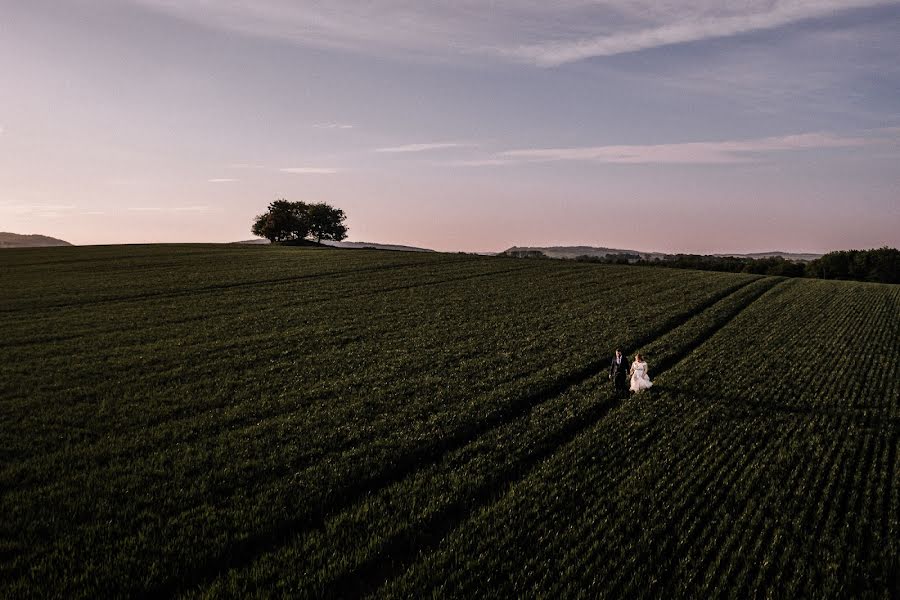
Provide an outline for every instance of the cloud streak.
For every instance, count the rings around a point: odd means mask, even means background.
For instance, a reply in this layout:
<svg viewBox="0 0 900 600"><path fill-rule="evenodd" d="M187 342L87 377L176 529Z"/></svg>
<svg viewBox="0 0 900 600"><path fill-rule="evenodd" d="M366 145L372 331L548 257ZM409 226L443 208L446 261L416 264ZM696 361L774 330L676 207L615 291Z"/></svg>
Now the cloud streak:
<svg viewBox="0 0 900 600"><path fill-rule="evenodd" d="M884 143L887 138L879 137L845 137L829 133L805 133L745 140L714 141L640 145L610 145L586 147L515 149L502 152L497 155L500 161L531 162L579 161L614 164L691 164L710 165L754 162L763 153L835 148L852 148Z"/></svg>
<svg viewBox="0 0 900 600"><path fill-rule="evenodd" d="M212 178L207 180L207 182L212 183L229 183L238 182L241 180L234 178Z"/></svg>
<svg viewBox="0 0 900 600"><path fill-rule="evenodd" d="M449 56L488 57L546 66L554 66L593 57L610 56L669 45L730 36L775 28L811 19L831 18L841 11L891 4L890 0L684 0L677 2L658 2L650 0L559 0L551 3L532 0L495 0L487 11L482 0L458 0L450 4L440 0L374 0L363 3L353 0L335 0L325 3L308 0L235 0L215 3L204 0L130 0L149 8L209 27L282 40L309 46L346 49L367 53L378 52L403 57L428 55L444 59ZM344 129L348 127L338 123L324 123L313 126Z"/></svg>
<svg viewBox="0 0 900 600"><path fill-rule="evenodd" d="M457 167L480 167L501 166L517 164L520 161L510 158L487 158L483 159L460 160L448 161L444 161L436 164L436 166Z"/></svg>
<svg viewBox="0 0 900 600"><path fill-rule="evenodd" d="M341 171L337 168L315 167L286 167L279 169L280 172L292 174L335 174Z"/></svg>
<svg viewBox="0 0 900 600"><path fill-rule="evenodd" d="M226 166L226 168L231 169L264 169L267 168L263 165L255 163L233 163Z"/></svg>
<svg viewBox="0 0 900 600"><path fill-rule="evenodd" d="M384 153L413 153L471 146L474 144L455 142L438 142L434 143L419 143L409 144L391 147L384 147L375 149L375 152Z"/></svg>
<svg viewBox="0 0 900 600"><path fill-rule="evenodd" d="M353 124L341 123L318 123L312 125L313 128L318 129L332 129L343 130L352 129L355 127Z"/></svg>
<svg viewBox="0 0 900 600"><path fill-rule="evenodd" d="M610 56L676 44L726 37L785 26L800 21L833 16L836 11L877 6L886 2L875 0L795 0L776 4L766 11L715 17L705 17L669 23L653 27L611 33L582 39L525 45L501 50L504 55L541 66L555 66L588 58Z"/></svg>
<svg viewBox="0 0 900 600"><path fill-rule="evenodd" d="M147 213L185 212L203 212L207 211L209 207L205 205L192 205L190 206L177 206L173 207L155 206L129 207L125 210L132 212Z"/></svg>

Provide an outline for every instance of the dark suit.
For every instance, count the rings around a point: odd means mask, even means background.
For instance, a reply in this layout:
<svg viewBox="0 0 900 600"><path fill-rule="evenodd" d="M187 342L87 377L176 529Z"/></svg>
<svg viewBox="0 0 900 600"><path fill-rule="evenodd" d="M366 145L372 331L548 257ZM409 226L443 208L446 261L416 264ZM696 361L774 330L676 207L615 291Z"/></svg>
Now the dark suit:
<svg viewBox="0 0 900 600"><path fill-rule="evenodd" d="M611 361L609 372L610 379L614 382L615 390L617 394L627 394L628 390L628 376L630 368L630 364L624 353L619 362L614 355Z"/></svg>

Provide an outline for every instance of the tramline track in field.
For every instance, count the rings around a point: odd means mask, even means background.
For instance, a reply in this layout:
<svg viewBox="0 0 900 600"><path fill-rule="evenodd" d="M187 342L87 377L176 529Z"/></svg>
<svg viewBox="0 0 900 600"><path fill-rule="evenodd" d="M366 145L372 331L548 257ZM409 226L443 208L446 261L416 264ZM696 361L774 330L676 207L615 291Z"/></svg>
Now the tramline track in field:
<svg viewBox="0 0 900 600"><path fill-rule="evenodd" d="M105 304L122 303L150 300L182 298L243 288L292 283L336 277L343 277L357 275L364 273L374 273L414 267L434 266L427 263L412 264L407 262L398 262L382 265L304 274L265 279L204 285L195 288L174 290L163 292L150 292L104 297L79 301L51 303L40 305L45 309L81 308ZM20 307L0 307L0 314L15 314L32 308L27 306ZM445 264L468 261L473 259L458 259L451 261L444 261Z"/></svg>
<svg viewBox="0 0 900 600"><path fill-rule="evenodd" d="M664 513L651 512L613 526L613 530L572 531L569 520L604 509L616 496L603 488L595 491L604 502L592 508L578 506L571 515L528 515L527 504L506 507L495 515L485 511L482 522L497 524L490 534L470 522L460 527L460 535L443 543L390 585L388 594L427 593L429 583L442 582L442 594L475 593L486 574L476 569L462 576L472 587L465 587L461 580L429 579L429 573L441 573L452 564L454 572L465 571L465 555L492 557L495 547L519 547L534 535L521 532L511 538L506 526L521 524L503 519L524 518L529 522L566 522L564 541L594 540L604 548L617 549L619 554L593 553L579 545L569 547L572 563L508 564L500 560L496 568L485 567L491 574L492 587L514 595L526 589L556 595L562 592L541 580L522 579L536 567L536 574L559 573L582 593L602 579L604 594L614 589L630 595L677 588L685 595L699 595L725 589L739 589L760 595L790 588L796 596L850 589L865 593L899 589L896 534L896 518L891 518L891 502L897 505L897 455L897 420L884 417L889 407L876 410L855 407L868 388L852 382L846 387L828 387L832 394L848 394L849 408L841 415L832 395L821 397L818 408L767 413L736 394L722 398L694 396L703 387L684 380L685 368L701 376L707 355L741 353L734 345L759 347L752 329L744 336L748 312L769 313L772 300L791 302L791 296L781 297L789 287L794 294L796 283L769 294L767 305L754 304L695 356L683 368L659 378L670 401L702 410L715 409L727 423L780 423L773 438L765 427L758 433L766 445L767 459L754 460L734 451L741 476L739 488L721 480L712 489L684 488L681 493L666 490L666 477L695 477L697 465L663 470L659 486L635 497L635 502L662 499L676 502L674 510L666 503ZM843 304L833 304L818 321L801 320L795 328L828 327L828 320L843 312ZM636 537L661 520L672 528L639 543ZM524 551L549 560L554 550L538 547ZM805 513L816 516L811 526L807 516L792 524L784 519ZM778 326L767 323L758 327L761 333L780 333ZM610 589L607 570L620 573L617 586ZM515 573L515 589L495 587ZM545 474L534 483L549 486L553 478ZM866 325L852 327L854 336L865 335ZM463 542L463 531L469 539L488 539L485 544ZM827 440L825 457L824 463L820 457L820 440ZM793 568L777 563L780 556L794 561ZM658 415L672 427L680 427L669 415ZM585 475L583 466L567 463L568 468ZM866 542L869 537L882 540L881 549ZM752 385L754 372L744 368L747 383ZM695 514L714 509L705 520ZM529 499L530 485L518 491ZM891 318L890 315L863 318L872 327L871 318ZM668 551L659 551L658 541L663 540ZM690 504L677 508L682 499L690 498ZM538 493L531 504L544 502ZM677 536L675 548L668 536Z"/></svg>
<svg viewBox="0 0 900 600"><path fill-rule="evenodd" d="M698 297L703 298L711 298L714 296L721 296L728 293L729 289L736 289L735 282L741 282L742 283L752 281L752 278L728 277L721 277L704 274L692 274L688 277L680 277L663 271L655 272L654 277L646 278L650 286L644 285L639 289L651 290L656 300L656 307L650 302L651 310L646 314L653 315L659 314L649 321L654 330L663 326L672 324L672 318L670 318L667 309L671 305L673 301L678 301L682 299L692 299L688 302L684 302L679 305L684 310L688 312L697 309L690 306L689 302ZM123 508L126 508L139 500L143 501L143 496L152 497L168 503L169 500L165 490L159 492L147 493L140 489L133 492L128 491L136 480L136 477L122 477L118 472L119 468L126 464L122 461L127 461L128 456L109 455L110 451L117 451L118 445L107 435L96 438L98 441L102 439L102 445L97 446L109 457L97 456L97 461L89 460L89 456L85 455L83 465L67 459L66 464L74 467L74 471L70 471L69 479L71 484L83 485L80 483L84 478L84 485L92 485L88 478L98 469L90 465L95 464L106 464L116 468L116 472L110 473L113 476L107 484L106 481L100 482L97 497L102 506L122 504ZM530 398L536 400L541 400L540 394L548 394L545 397L552 397L552 394L547 393L547 389L546 385L553 382L553 378L557 378L561 375L565 376L567 372L572 373L571 369L579 367L577 363L584 358L579 355L572 355L579 360L569 361L558 368L554 370L549 370L545 373L538 373L543 379L537 387L527 381L515 382L516 386L510 385L507 392L500 389L501 395L497 397L505 403L508 401L503 396L510 393L509 401L521 402L521 398ZM536 308L542 313L560 306L560 301L571 297L584 295L594 303L598 302L604 302L603 297L597 295L595 290L590 282L571 288L575 291L574 295L570 292L563 296L559 295L566 290L566 286L560 286L552 285L543 290L541 285L546 282L548 278L544 278L537 284L531 282L532 277L528 277L527 281L523 280L530 287L529 291L538 292L543 295L538 297L539 303ZM109 547L103 546L95 548L89 545L91 555L100 558L106 557L104 562L109 562L113 564L117 561L121 561L127 559L130 554L128 554L135 543L140 544L146 544L151 542L156 538L152 537L132 537L129 533L128 528L122 526L130 522L130 518L112 523L119 529L122 529L122 533L115 534L115 537L110 536ZM248 514L253 514L254 502L258 502L262 505L270 505L280 509L280 495L288 490L291 486L255 486L250 495L244 494L239 497L237 495L233 500L241 502L237 506L226 506L219 507L223 510L227 508L231 512L215 518L224 523L229 519L236 510ZM643 275L647 271L632 271L627 269L617 268L607 268L585 267L578 265L578 272L587 274L596 272L598 276L605 279L607 274L612 275L614 280L619 280L627 274L623 282L629 282L635 286L635 279L643 279L643 277L635 277L639 275ZM186 452L179 452L173 457L171 452L154 452L150 458L153 464L172 464L173 459L185 463L184 466L190 468L194 466L189 461L180 459L180 457L189 457L199 451L203 453L199 456L207 455L210 450L215 450L211 445L208 449L205 446L197 449L185 448ZM195 552L181 558L180 553L173 553L171 557L166 554L162 554L160 558L167 558L170 560L162 560L155 564L156 573L172 573L171 569L173 565L179 565L198 564L191 558L199 556ZM49 574L48 568L56 564L63 565L68 564L71 554L56 554L54 550L54 554L47 556L41 559L41 563L37 565L37 570L32 569L32 572ZM65 538L54 541L50 549L58 549L61 553L65 547L78 542L81 532L82 524L74 528L67 528L65 532ZM160 517L166 517L171 522L176 522L181 524L181 531L192 531L185 528L196 526L189 520L193 518L191 514L168 513L172 512L167 506L161 507ZM574 311L571 306L563 313L564 319L568 318L579 319L585 318L581 325L587 324L590 328L590 325L595 322L602 323L602 319L599 320L593 319L591 312L596 313L596 310L585 312L582 308L587 310L588 306L582 307L579 304ZM13 477L18 481L23 477L29 477L40 476L43 470L48 472L44 464L39 461L39 463L34 464L32 468L25 468L17 474L8 470L3 474L4 478ZM399 467L403 468L405 464L414 464L401 462L398 464L392 455L380 463L376 460L372 464L375 468L362 476L365 477L371 477L368 473L373 473L377 475L384 472L382 465L390 469ZM422 438L435 443L434 450L441 452L436 456L444 456L448 445L452 446L453 439L455 434L451 433L451 435L442 437L437 436ZM92 581L96 581L97 589L105 589L111 592L118 588L114 586L121 585L115 582L111 579L103 579L92 572L84 574ZM416 314L410 313L411 307L408 306L408 301L404 298L402 302L391 307L392 315L405 315L409 313L408 318L416 317ZM493 423L506 422L516 417L511 415L508 407L504 407L501 411L486 413L492 418L498 419ZM222 532L230 535L234 535L236 540L245 540L247 535L253 536L255 534L254 529L247 527L241 527L240 529L233 532L223 530ZM520 313L527 319L516 326L520 329L526 329L530 331L535 331L532 315L531 312L523 311ZM282 436L278 434L283 430L285 425L290 425L290 423L262 423L267 426L277 426L277 430L271 431L272 437L272 442L277 443ZM29 501L34 504L35 500L22 495L23 489L17 486L18 488L15 493L17 506L28 505ZM331 494L340 495L347 491L342 482L334 481L343 487L333 488L328 492L329 496L324 499L328 501L326 505L333 504ZM284 522L277 518L272 518L266 519L266 515L262 515L263 517L262 521L258 520L253 521L254 527L263 522L268 526L270 522L275 528ZM247 451L235 445L234 450L239 453L233 457L235 466L241 467L241 463ZM616 331L620 331L628 332L628 336L638 335L642 335L640 328L636 328L629 325L629 329L619 328L615 321L613 323L616 327ZM117 568L116 572L120 574L116 576L117 581L126 581L133 576L137 576L137 572L131 575L127 572ZM264 473L267 477L271 474L273 476L286 475L282 471L283 468L287 468L289 465L274 464L277 470ZM79 440L75 439L68 444L68 448L81 453L84 447ZM77 433L74 423L70 420L64 433L68 435L82 435ZM59 493L59 486L54 486L46 491L49 493L45 496L48 500L43 503L46 504L53 495ZM518 299L514 298L514 302L507 302L502 305L509 308L514 308L519 305L520 301L524 301L528 298L522 298ZM154 405L148 404L147 408L152 410L147 413L148 417L141 416L141 422L146 421L154 415L152 411L157 409ZM230 480L219 478L220 479L212 482L219 489L224 489L221 485L228 485ZM16 561L16 570L20 569L27 568L29 561L25 559L25 554L22 561ZM63 499L58 500L65 506L72 504L72 508L77 510L81 509L75 503L71 503ZM218 459L216 456L209 456L206 460L208 464L215 464ZM176 436L170 436L173 442L177 441L181 444L183 436L180 435ZM15 515L11 515L11 519L16 519L21 518L18 513L22 513L22 509L16 509ZM253 436L257 436L263 432L254 424ZM404 448L412 448L414 452L419 452L422 448L418 448L411 444L407 444ZM90 441L90 429L84 429L85 440ZM156 533L152 530L144 532L143 528L133 534L144 533L152 535ZM209 425L204 418L203 423L197 423L202 426L203 431L207 430ZM409 455L398 455L400 461L410 460ZM582 334L576 336L572 336L572 339L581 343ZM204 395L199 395L197 400L204 401L208 400L208 396ZM490 298L491 294L495 294L495 290L490 287L485 290L491 293L486 296ZM560 273L566 272L574 273L576 269L563 269ZM605 367L604 360L598 363L600 371ZM89 403L84 401L84 408L86 409L94 407ZM209 522L209 526L218 526L218 522L214 520ZM673 282L679 283L683 281L688 285L682 285L672 286ZM334 468L334 465L328 464L323 464L323 468ZM310 474L309 481L317 481L314 476L316 474ZM387 299L383 301L379 301L379 306L383 304L387 308ZM189 548L189 544L178 544L186 550ZM176 540L177 536L166 536L166 539ZM300 497L292 501L299 506ZM121 494L123 492L132 494L131 498ZM222 448L230 448L233 444L225 444ZM181 469L185 468L176 462L176 468ZM187 488L186 492L191 493L195 493L193 489ZM356 476L350 477L351 473L347 476L352 480L357 480ZM171 408L176 409L181 405L173 404ZM620 293L619 285L615 284L616 291ZM246 405L246 408L253 409L253 404ZM203 479L205 474L198 474L199 479ZM115 405L108 407L116 410L119 408ZM292 480L289 476L286 484L290 484ZM370 492L366 491L361 493L363 497ZM231 431L223 431L224 434L230 435ZM196 502L204 502L201 496ZM152 490L158 486L151 486L147 489ZM189 542L190 535L186 535L186 541ZM236 430L234 434L241 435L240 431ZM302 425L301 421L296 421L296 425ZM545 267L542 264L542 268L550 269L550 265ZM167 405L160 405L160 408L165 409ZM556 270L551 270L550 274L556 273ZM364 481L377 481L374 479L368 479ZM128 565L123 562L122 567L124 568ZM560 353L557 352L549 356L554 356ZM188 435L195 435L188 430ZM74 521L78 522L78 517L76 516ZM165 525L165 522L160 522L161 526ZM714 286L708 285L714 281ZM214 511L219 511L219 508L214 508ZM556 277L549 277L550 281ZM217 513L209 515L215 517ZM303 507L309 506L307 502ZM470 336L469 339L477 340ZM152 581L155 576L150 576ZM465 411L461 414L465 417ZM203 433L199 429L197 433ZM10 496L10 502L12 502L12 496ZM198 521L196 525L202 525ZM208 554L213 555L212 550ZM103 563L97 562L97 566ZM133 496L136 491L137 497ZM469 407L464 406L467 411ZM201 493L203 488L199 487ZM528 338L533 339L534 335ZM451 317L456 316L451 313ZM530 347L528 351L533 351ZM77 459L77 455L72 456ZM286 479L282 476L281 480ZM394 306L400 309L396 310ZM406 319L407 315L402 317ZM525 392L525 395L519 395ZM105 491L108 486L108 492ZM255 531L261 531L257 528ZM132 581L138 581L136 578ZM243 403L240 407L244 407ZM302 489L298 491L306 491ZM58 502L54 499L54 503ZM21 580L23 584L25 580Z"/></svg>
<svg viewBox="0 0 900 600"><path fill-rule="evenodd" d="M229 409L227 419L221 425L228 428L228 435L239 435L244 428L257 428L263 424L277 425L279 417L292 417L297 410L296 402L270 407L257 404L247 407L247 415L237 414L229 399L223 398L219 404L198 406L196 403L184 408L177 414L169 413L142 420L140 427L142 435L136 436L131 432L123 432L120 439L113 444L109 438L98 441L95 445L81 446L80 453L89 452L92 447L106 448L113 447L117 449L116 461L150 451L165 452L165 448L160 446L160 442L166 439L177 438L182 444L197 440L201 432L191 426L206 420L207 416L223 409ZM263 366L269 362L270 357L264 354L257 357L245 354L241 358L242 365L249 368L258 363ZM62 459L69 451L65 450L55 453L39 452L40 461ZM85 457L85 467L93 461L109 461L109 457L103 454ZM329 398L330 392L323 392L325 396L304 398L304 403L308 404ZM226 349L206 353L207 360L219 353L224 353ZM267 347L254 342L253 346L256 353ZM462 364L467 360L467 356L456 353L458 361ZM155 378L167 375L165 371L154 372ZM586 291L582 294L588 299L593 292ZM450 281L445 280L440 283L458 283L457 279ZM577 294L571 300L580 301L581 297ZM180 431L171 431L172 426L178 426ZM341 303L353 300L341 297ZM246 340L241 340L241 344L252 345ZM27 467L27 463L20 463L19 468ZM156 433L163 436L163 440L157 439ZM166 426L166 430L159 430L160 426ZM478 355L472 354L470 358L475 359ZM204 430L211 428L205 425ZM412 314L411 319L417 318ZM129 449L127 454L122 452Z"/></svg>
<svg viewBox="0 0 900 600"><path fill-rule="evenodd" d="M424 540L438 541L469 513L483 505L490 504L507 485L524 477L530 469L576 437L581 432L595 424L620 404L611 399L607 402L591 407L580 417L568 420L560 424L547 423L552 435L540 441L531 440L535 450L521 458L510 473L498 472L489 484L484 485L476 491L465 509L451 508L441 512L435 512L428 524L418 526L410 533L420 541L407 539L396 541L381 553L381 557L366 562L356 570L347 573L319 591L328 596L351 597L377 586L378 582L395 573L400 556L409 555L414 547L420 552ZM719 318L731 318L744 307L770 289L778 281L773 279L764 285L755 285L751 293L743 293L746 286L742 286L707 306L705 310L710 310L725 302L731 310L718 314ZM702 311L667 332L664 336L687 326L692 334L685 338L694 340L696 336L707 336L723 324L707 322L706 311ZM599 371L605 371L605 361ZM740 302L731 301L736 296ZM571 387L577 388L582 382ZM690 352L688 347L683 354Z"/></svg>
<svg viewBox="0 0 900 600"><path fill-rule="evenodd" d="M461 282L479 278L509 275L529 270L535 270L533 266L528 265L489 271L479 270L473 273L461 274L446 278L385 286L352 294L340 296L342 301L353 301L380 294ZM29 336L28 340L0 340L0 349L43 345L92 337L102 333L113 334L121 332L121 325L115 325L108 328L88 327L76 334L61 335L55 334L42 337ZM204 323L214 318L233 314L234 306L224 306L214 311L210 311L188 317L174 313L164 320L159 320L154 323L154 328L158 329ZM332 300L336 291L327 289L323 292L320 288L312 288L317 295L309 298L285 298L284 304L266 307L266 312L272 312L276 309L285 310ZM137 302L167 300L178 296L157 296L137 297L127 300ZM356 272L345 272L328 277L333 281L353 278ZM61 307L41 307L49 312L57 312L61 308L81 309L84 305L73 305ZM283 281L288 284L301 283L306 280L289 279ZM414 265L397 266L398 271L406 267L420 268L427 265ZM154 330L142 330L142 336L148 337ZM248 283L240 283L240 287L255 287ZM460 261L464 265L479 266L468 262ZM102 302L116 302L119 300L106 300ZM209 290L214 293L221 289ZM190 290L185 294L194 294ZM272 293L268 287L267 292Z"/></svg>
<svg viewBox="0 0 900 600"><path fill-rule="evenodd" d="M724 585L748 595L825 595L840 589L883 596L899 589L897 423L900 393L900 288L856 283L764 279L748 276L552 262L367 253L172 247L83 249L2 257L0 305L29 307L0 317L5 336L0 347L0 489L0 596L88 597L120 595L248 596L264 591L297 595L442 595L623 593L722 591ZM647 356L656 385L649 393L623 404L610 397L604 361L594 360L616 343ZM38 306L338 271L346 275L211 290L200 294L51 309ZM416 266L353 274L402 260Z"/></svg>

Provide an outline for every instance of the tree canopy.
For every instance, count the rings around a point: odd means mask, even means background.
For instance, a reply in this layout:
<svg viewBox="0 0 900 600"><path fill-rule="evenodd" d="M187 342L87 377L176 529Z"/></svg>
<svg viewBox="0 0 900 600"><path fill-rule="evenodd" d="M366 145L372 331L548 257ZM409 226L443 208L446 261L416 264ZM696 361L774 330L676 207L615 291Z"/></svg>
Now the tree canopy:
<svg viewBox="0 0 900 600"><path fill-rule="evenodd" d="M830 279L849 279L885 283L900 283L900 250L886 246L878 249L837 251L828 253L808 264L807 269L809 276Z"/></svg>
<svg viewBox="0 0 900 600"><path fill-rule="evenodd" d="M883 283L900 283L900 250L888 246L876 249L836 251L828 253L812 261L789 260L779 256L760 258L708 255L679 254L646 259L634 254L609 254L605 256L579 256L574 260L610 264L625 264L714 271L749 273L780 276L854 280ZM506 255L520 257L546 257L541 251L506 251Z"/></svg>
<svg viewBox="0 0 900 600"><path fill-rule="evenodd" d="M287 242L311 239L319 243L324 240L340 241L346 238L348 229L344 222L346 218L344 211L324 203L291 202L284 199L279 199L270 203L266 212L255 217L251 230L254 235L268 239L272 242Z"/></svg>

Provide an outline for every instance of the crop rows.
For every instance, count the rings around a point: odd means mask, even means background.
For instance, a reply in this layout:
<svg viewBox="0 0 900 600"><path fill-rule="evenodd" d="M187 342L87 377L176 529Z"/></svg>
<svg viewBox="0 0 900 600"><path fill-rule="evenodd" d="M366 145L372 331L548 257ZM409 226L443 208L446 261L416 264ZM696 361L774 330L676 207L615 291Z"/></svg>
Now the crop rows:
<svg viewBox="0 0 900 600"><path fill-rule="evenodd" d="M896 287L538 261L382 252L179 247L63 249L0 255L0 277L21 292L0 291L0 555L0 594L11 597L184 596L190 597L520 596L888 596L900 590L900 467L897 463L900 342L900 293ZM604 370L615 344L647 356L656 385L649 393L623 401L613 397Z"/></svg>
<svg viewBox="0 0 900 600"><path fill-rule="evenodd" d="M511 596L533 593L555 596L584 594L613 597L656 596L765 595L776 589L793 596L843 596L864 593L881 595L896 589L898 560L896 512L897 467L887 462L896 451L897 437L859 427L851 420L836 423L831 419L808 420L794 414L771 418L748 414L741 418L715 404L699 409L657 398L653 406L634 406L615 411L493 504L453 531L439 546L378 592L384 596L430 595L469 596L490 592Z"/></svg>
<svg viewBox="0 0 900 600"><path fill-rule="evenodd" d="M611 394L604 374L576 385L538 405L523 416L486 433L460 449L450 452L434 465L371 495L326 521L322 527L281 548L268 553L243 570L229 572L202 593L212 596L222 595L245 596L253 591L277 585L293 593L309 596L352 596L374 585L401 566L413 547L419 549L436 539L458 519L504 490L506 485L524 476L533 465L616 407L618 403ZM772 280L761 286L754 283L738 290L658 339L675 339L664 346L677 352L677 341L694 342L697 335L724 323L776 281Z"/></svg>
<svg viewBox="0 0 900 600"><path fill-rule="evenodd" d="M428 267L463 261L472 261L473 257L411 253L362 252L353 254L326 251L306 251L298 254L295 249L281 248L178 246L167 248L156 246L111 248L43 249L5 253L0 271L0 279L11 284L0 287L0 314L43 307L79 306L121 300L171 296L184 297L200 292L307 280L330 275L386 271L396 267L419 265Z"/></svg>
<svg viewBox="0 0 900 600"><path fill-rule="evenodd" d="M826 291L793 282L776 286L723 327L706 328L718 332L687 355L656 382L666 391L630 401L552 456L536 471L450 533L439 545L378 592L385 596L429 595L470 596L492 591L503 595L542 594L550 596L585 594L609 597L679 595L692 597L769 595L777 590L791 597L838 597L862 594L889 595L899 590L900 556L897 502L898 488L896 397L897 338L889 339L898 319L895 288L834 284ZM817 369L787 368L795 395L775 384L765 389L758 379L779 366L768 353L754 354L746 348L762 348L776 336L796 342L801 353L820 347L832 361L838 358L832 346L844 347L843 363L865 346L882 367L883 380L868 380L852 375L823 389ZM647 347L666 348L702 326L697 322ZM768 390L793 411L758 401ZM830 364L808 358L821 371ZM840 342L827 334L838 330Z"/></svg>
<svg viewBox="0 0 900 600"><path fill-rule="evenodd" d="M441 260L427 266L406 265L349 279L316 266L314 278L288 276L256 287L246 274L218 266L218 292L191 286L192 295L125 294L115 297L80 288L72 305L62 295L30 313L20 306L4 317L10 331L0 370L4 432L0 440L4 510L2 579L14 590L76 595L179 589L225 564L244 565L272 545L313 528L340 503L398 481L511 420L593 372L614 341L635 344L687 318L694 307L723 296L752 278L703 274L691 275L574 265L564 268L487 259ZM616 316L605 308L622 302L623 296L644 298L638 314ZM45 335L45 343L32 343L34 334Z"/></svg>
<svg viewBox="0 0 900 600"><path fill-rule="evenodd" d="M666 370L682 359L690 352L698 347L742 310L765 293L782 280L778 278L769 277L754 281L694 317L682 326L664 336L660 337L645 345L640 350L646 360L652 365L655 374Z"/></svg>
<svg viewBox="0 0 900 600"><path fill-rule="evenodd" d="M766 303L757 303L740 315L727 331L721 332L712 343L700 349L678 369L677 379L684 388L701 390L708 396L758 406L760 410L829 411L841 414L851 410L862 416L876 414L896 420L900 406L900 306L900 289L896 286L817 281L789 281L772 292ZM729 377L709 377L713 373L727 372Z"/></svg>

